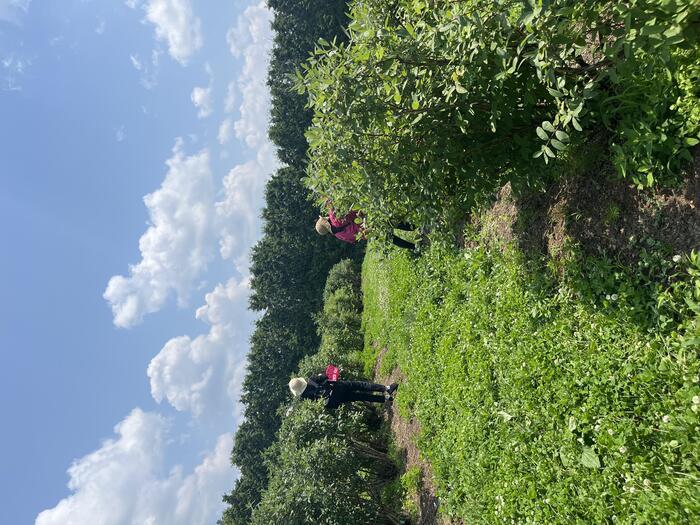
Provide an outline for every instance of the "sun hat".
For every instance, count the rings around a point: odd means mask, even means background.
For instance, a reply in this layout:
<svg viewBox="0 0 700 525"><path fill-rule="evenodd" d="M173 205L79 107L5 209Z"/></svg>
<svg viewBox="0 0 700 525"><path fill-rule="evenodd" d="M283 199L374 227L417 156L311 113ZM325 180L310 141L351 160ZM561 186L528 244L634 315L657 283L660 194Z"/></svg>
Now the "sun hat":
<svg viewBox="0 0 700 525"><path fill-rule="evenodd" d="M325 235L331 232L331 225L328 219L322 216L320 216L315 225L315 228L318 234Z"/></svg>
<svg viewBox="0 0 700 525"><path fill-rule="evenodd" d="M307 385L307 381L304 378L298 377L290 380L289 384L289 388L295 397L299 397L305 390Z"/></svg>

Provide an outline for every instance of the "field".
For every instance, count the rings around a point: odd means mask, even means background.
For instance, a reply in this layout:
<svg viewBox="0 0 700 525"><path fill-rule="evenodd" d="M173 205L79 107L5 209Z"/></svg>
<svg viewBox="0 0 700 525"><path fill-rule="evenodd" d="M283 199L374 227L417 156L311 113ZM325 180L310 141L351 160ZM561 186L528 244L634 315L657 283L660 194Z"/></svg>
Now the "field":
<svg viewBox="0 0 700 525"><path fill-rule="evenodd" d="M697 254L680 255L654 238L665 233L651 230L631 256L623 249L616 260L593 255L574 239L576 216L568 217L567 228L551 224L544 254L533 248L532 231L537 206L518 210L524 221L520 232L512 217L514 203L503 195L470 219L463 248L433 245L418 260L396 251L388 253L371 246L363 266L365 366L369 373L381 352L381 375L405 378L398 397L399 415L412 435L397 435L399 442L414 441L425 463L409 463L406 468L422 465L427 489L436 492L442 518L467 523L693 523L700 519L700 364L698 360L700 264ZM605 215L610 206L601 197L597 205Z"/></svg>

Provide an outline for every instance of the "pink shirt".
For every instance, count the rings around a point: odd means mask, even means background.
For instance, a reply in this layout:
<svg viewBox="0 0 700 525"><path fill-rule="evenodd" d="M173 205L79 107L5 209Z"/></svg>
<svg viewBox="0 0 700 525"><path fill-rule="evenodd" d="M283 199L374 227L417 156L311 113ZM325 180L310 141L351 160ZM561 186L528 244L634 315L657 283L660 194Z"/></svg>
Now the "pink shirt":
<svg viewBox="0 0 700 525"><path fill-rule="evenodd" d="M337 238L343 241L353 244L357 242L356 236L362 229L361 225L354 222L354 221L357 216L357 211L352 211L340 219L336 217L332 208L329 208L329 221L331 225L337 228L344 227L342 231L332 234Z"/></svg>

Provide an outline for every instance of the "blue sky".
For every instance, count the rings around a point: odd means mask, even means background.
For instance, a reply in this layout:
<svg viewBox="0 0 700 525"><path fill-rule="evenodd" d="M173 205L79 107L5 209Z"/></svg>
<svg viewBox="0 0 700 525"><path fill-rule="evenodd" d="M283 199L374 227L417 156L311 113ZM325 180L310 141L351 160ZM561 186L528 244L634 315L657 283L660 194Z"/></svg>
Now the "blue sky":
<svg viewBox="0 0 700 525"><path fill-rule="evenodd" d="M49 525L214 524L222 509L221 495L231 487L236 475L229 463L232 434L240 419L239 392L253 317L247 310L249 249L260 235L259 213L265 181L276 168L275 156L267 137L269 101L265 80L271 37L269 12L261 2L221 0L0 0L0 237L4 243L0 263L0 395L4 417L0 441L0 480L4 503L0 511L0 523Z"/></svg>

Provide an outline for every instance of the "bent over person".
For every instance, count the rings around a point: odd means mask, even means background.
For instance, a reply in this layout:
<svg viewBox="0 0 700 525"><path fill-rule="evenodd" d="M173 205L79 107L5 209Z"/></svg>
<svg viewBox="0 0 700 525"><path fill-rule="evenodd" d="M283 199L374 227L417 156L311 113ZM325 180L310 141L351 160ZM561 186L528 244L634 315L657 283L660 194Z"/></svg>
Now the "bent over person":
<svg viewBox="0 0 700 525"><path fill-rule="evenodd" d="M337 408L342 403L347 403L355 401L362 401L382 403L387 400L391 401L398 384L385 385L361 381L330 381L324 373L305 379L300 377L294 378L289 382L289 387L294 396L303 399L315 400L326 399L325 407L331 409Z"/></svg>
<svg viewBox="0 0 700 525"><path fill-rule="evenodd" d="M364 230L362 225L356 222L356 218L362 217L361 212L355 211L350 212L342 218L337 217L332 207L329 207L327 217L320 216L316 223L315 228L318 234L323 235L331 234L340 240L353 244L357 243L358 237L364 240ZM415 250L415 244L405 240L392 233L392 243L399 247L411 250ZM411 231L415 229L412 225L402 222L394 225L394 228L406 231Z"/></svg>

